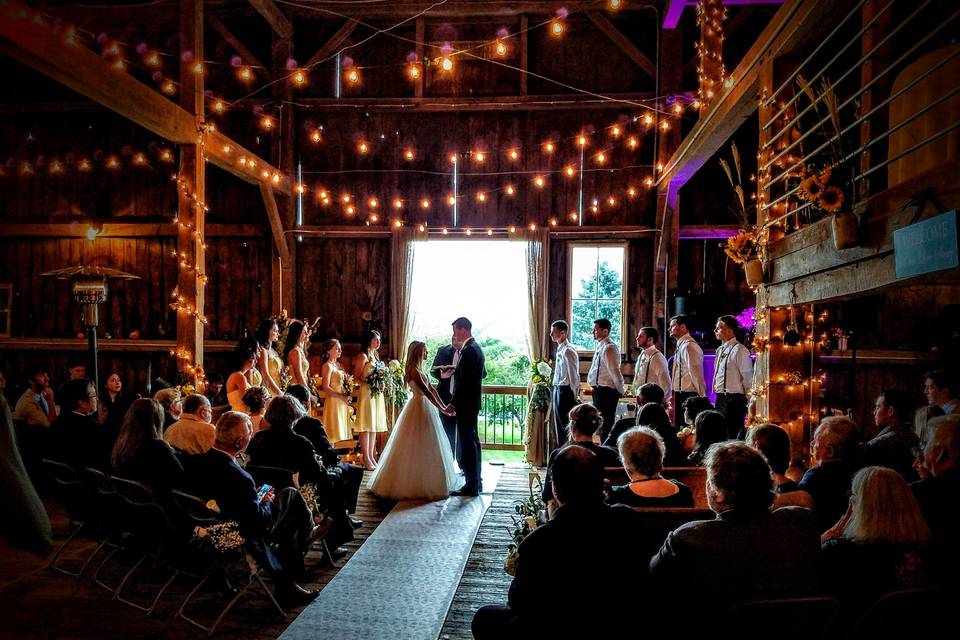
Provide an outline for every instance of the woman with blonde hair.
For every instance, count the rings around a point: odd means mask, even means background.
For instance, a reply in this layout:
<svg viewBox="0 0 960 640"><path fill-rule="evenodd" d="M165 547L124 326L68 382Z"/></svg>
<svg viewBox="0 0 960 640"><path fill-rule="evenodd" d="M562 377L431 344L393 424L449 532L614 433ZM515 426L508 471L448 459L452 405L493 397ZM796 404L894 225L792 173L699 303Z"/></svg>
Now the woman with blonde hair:
<svg viewBox="0 0 960 640"><path fill-rule="evenodd" d="M887 591L918 586L926 580L925 551L931 540L930 531L909 485L898 472L884 467L870 466L862 469L854 476L848 509L838 522L822 536L822 553L826 582L838 598L865 606Z"/></svg>
<svg viewBox="0 0 960 640"><path fill-rule="evenodd" d="M345 388L346 372L337 365L343 351L340 342L334 338L324 343L324 354L325 360L321 368L321 385L320 394L324 401L322 421L330 442L335 443L352 439L352 421L350 404L353 400L351 395ZM373 470L368 465L367 470Z"/></svg>
<svg viewBox="0 0 960 640"><path fill-rule="evenodd" d="M375 495L396 500L411 499L439 500L445 498L462 483L439 414L439 410L449 414L450 410L441 400L421 370L421 366L427 355L426 344L414 340L408 347L404 380L412 392L411 397L400 414L381 457L380 464L370 479L368 487Z"/></svg>
<svg viewBox="0 0 960 640"><path fill-rule="evenodd" d="M384 389L371 387L368 380L372 373L379 372L385 381L386 370L377 353L381 345L381 333L371 330L365 333L361 340L361 352L356 357L354 363L354 373L360 385L359 389L356 418L354 430L359 434L360 445L365 467L372 468L377 466L376 446L377 434L387 432L386 407Z"/></svg>

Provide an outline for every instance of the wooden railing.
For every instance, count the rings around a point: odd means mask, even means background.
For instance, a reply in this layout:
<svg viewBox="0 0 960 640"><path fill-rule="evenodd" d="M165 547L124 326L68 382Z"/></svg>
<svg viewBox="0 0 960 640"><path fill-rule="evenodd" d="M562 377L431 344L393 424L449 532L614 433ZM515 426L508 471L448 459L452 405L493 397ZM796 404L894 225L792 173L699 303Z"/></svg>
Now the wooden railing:
<svg viewBox="0 0 960 640"><path fill-rule="evenodd" d="M486 385L482 388L482 399L481 410L478 421L478 433L482 448L497 449L523 450L526 425L527 407L527 390L526 386Z"/></svg>

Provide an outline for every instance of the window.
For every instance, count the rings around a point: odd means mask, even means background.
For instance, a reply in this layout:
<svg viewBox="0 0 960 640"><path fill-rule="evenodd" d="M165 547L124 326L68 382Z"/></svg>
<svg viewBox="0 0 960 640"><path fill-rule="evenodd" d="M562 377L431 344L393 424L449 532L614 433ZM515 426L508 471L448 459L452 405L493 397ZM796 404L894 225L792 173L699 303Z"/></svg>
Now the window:
<svg viewBox="0 0 960 640"><path fill-rule="evenodd" d="M571 321L571 340L579 350L592 350L595 343L592 333L594 319L607 318L611 324L610 338L623 349L623 333L626 251L626 244L602 244L598 245L573 245L570 257L569 282L570 300L569 309Z"/></svg>

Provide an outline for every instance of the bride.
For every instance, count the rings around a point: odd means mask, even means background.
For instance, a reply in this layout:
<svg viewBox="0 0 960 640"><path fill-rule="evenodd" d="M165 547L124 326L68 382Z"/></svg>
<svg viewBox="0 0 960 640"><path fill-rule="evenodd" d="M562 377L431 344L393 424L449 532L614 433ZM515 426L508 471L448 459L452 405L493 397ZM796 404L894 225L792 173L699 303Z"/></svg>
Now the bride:
<svg viewBox="0 0 960 640"><path fill-rule="evenodd" d="M447 407L441 402L434 388L430 386L420 367L427 355L426 344L414 340L408 347L404 379L412 392L412 396L402 411L380 458L378 467L371 477L368 486L371 492L380 497L400 500L407 499L419 499L436 500L445 498L462 483L437 410L446 411Z"/></svg>

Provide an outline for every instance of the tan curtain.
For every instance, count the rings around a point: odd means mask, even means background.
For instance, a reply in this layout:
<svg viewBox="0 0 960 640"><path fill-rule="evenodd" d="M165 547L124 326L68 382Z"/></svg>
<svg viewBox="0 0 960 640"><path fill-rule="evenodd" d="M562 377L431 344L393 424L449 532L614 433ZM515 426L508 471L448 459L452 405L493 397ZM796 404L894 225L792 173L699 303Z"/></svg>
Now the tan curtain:
<svg viewBox="0 0 960 640"><path fill-rule="evenodd" d="M526 261L528 316L528 354L532 362L548 355L547 334L549 323L548 313L549 235L546 229L525 233L526 247L525 253ZM525 456L529 463L538 466L545 466L548 454L547 445L547 425L549 425L549 412L530 409L526 421ZM542 386L538 391L532 383L528 387L528 407L532 406L535 392L544 393Z"/></svg>
<svg viewBox="0 0 960 640"><path fill-rule="evenodd" d="M393 230L391 238L390 326L389 330L390 350L394 358L402 361L405 357L410 327L410 303L415 245L414 240L414 231L406 226ZM388 408L388 422L392 425L399 412L390 402Z"/></svg>

